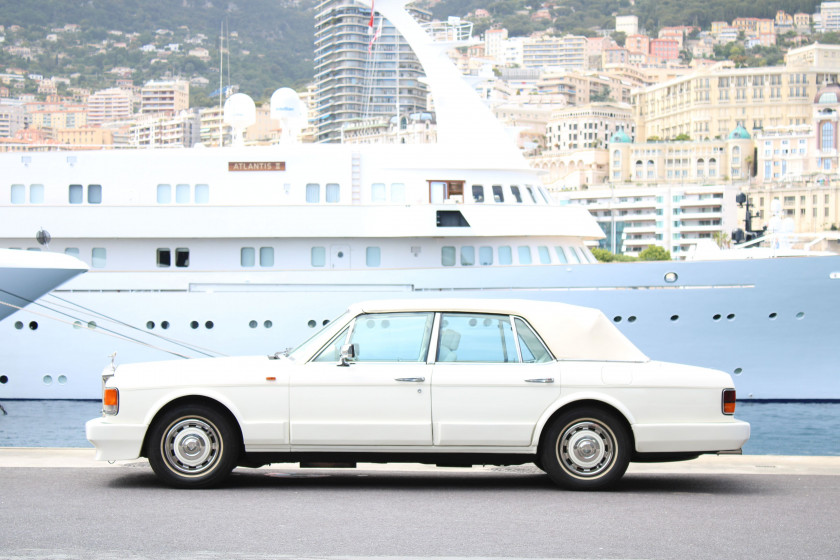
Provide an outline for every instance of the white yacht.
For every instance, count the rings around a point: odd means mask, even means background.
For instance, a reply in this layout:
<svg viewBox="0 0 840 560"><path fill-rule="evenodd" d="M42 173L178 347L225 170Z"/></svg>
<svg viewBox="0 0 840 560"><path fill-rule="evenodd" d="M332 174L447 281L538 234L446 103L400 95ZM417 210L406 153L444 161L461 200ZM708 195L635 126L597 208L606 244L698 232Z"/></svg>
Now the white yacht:
<svg viewBox="0 0 840 560"><path fill-rule="evenodd" d="M27 236L44 226L55 235L50 248L82 258L92 270L0 323L0 398L98 399L101 372L114 352L118 363L211 355L272 354L298 344L354 301L373 298L458 296L554 300L600 308L644 353L654 359L716 368L732 373L741 399L840 399L839 347L834 340L840 324L840 256L682 262L597 263L585 245L604 234L584 208L556 204L540 185L540 179L444 54L452 44L431 38L458 39L459 29L429 34L404 11L401 0L378 0L375 8L404 34L424 67L436 103L438 145L281 145L266 147L31 152L0 154L0 247L34 248Z"/></svg>
<svg viewBox="0 0 840 560"><path fill-rule="evenodd" d="M70 279L88 270L87 266L80 260L62 253L0 249L0 321L10 316Z"/></svg>

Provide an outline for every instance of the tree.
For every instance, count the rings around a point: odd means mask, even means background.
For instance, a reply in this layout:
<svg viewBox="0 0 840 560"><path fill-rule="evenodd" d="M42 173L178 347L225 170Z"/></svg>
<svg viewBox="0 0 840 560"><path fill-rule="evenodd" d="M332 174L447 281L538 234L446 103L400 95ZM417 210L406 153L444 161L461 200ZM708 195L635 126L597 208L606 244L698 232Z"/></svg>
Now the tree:
<svg viewBox="0 0 840 560"><path fill-rule="evenodd" d="M729 248L731 243L731 239L728 233L722 231L718 231L713 233L713 238L716 244L722 249Z"/></svg>
<svg viewBox="0 0 840 560"><path fill-rule="evenodd" d="M611 34L612 39L621 47L624 47L626 42L626 33L621 31L616 31Z"/></svg>
<svg viewBox="0 0 840 560"><path fill-rule="evenodd" d="M646 261L670 261L671 257L670 252L659 246L651 245L639 253L639 260Z"/></svg>
<svg viewBox="0 0 840 560"><path fill-rule="evenodd" d="M678 135L675 138L676 141L690 141L691 137L687 134L686 133L682 133Z"/></svg>

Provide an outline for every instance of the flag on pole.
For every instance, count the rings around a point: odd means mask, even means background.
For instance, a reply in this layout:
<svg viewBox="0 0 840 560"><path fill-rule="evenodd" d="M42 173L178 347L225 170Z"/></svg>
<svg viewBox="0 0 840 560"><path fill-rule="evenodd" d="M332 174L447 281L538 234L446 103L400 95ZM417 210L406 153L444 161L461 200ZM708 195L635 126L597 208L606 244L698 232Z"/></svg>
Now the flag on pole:
<svg viewBox="0 0 840 560"><path fill-rule="evenodd" d="M368 53L371 54L374 42L380 37L382 31L383 19L380 15L380 17L376 32L373 35L369 43Z"/></svg>
<svg viewBox="0 0 840 560"><path fill-rule="evenodd" d="M371 14L369 24L369 34L373 33L374 21L374 0L371 0Z"/></svg>

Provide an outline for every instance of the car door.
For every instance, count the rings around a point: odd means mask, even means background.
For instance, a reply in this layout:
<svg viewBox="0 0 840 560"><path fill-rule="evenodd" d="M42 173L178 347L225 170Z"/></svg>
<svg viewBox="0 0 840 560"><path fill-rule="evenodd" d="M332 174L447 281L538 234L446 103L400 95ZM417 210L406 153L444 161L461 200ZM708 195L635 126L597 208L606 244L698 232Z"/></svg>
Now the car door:
<svg viewBox="0 0 840 560"><path fill-rule="evenodd" d="M384 313L360 315L290 378L290 436L292 446L432 446L430 381L431 367L427 362L434 313ZM340 358L340 347L351 343L355 349L355 357L343 364Z"/></svg>
<svg viewBox="0 0 840 560"><path fill-rule="evenodd" d="M434 443L438 446L527 446L531 444L536 424L544 411L560 396L559 367L533 330L522 319L505 315L470 313L445 313L441 315L432 387L433 397L432 410Z"/></svg>

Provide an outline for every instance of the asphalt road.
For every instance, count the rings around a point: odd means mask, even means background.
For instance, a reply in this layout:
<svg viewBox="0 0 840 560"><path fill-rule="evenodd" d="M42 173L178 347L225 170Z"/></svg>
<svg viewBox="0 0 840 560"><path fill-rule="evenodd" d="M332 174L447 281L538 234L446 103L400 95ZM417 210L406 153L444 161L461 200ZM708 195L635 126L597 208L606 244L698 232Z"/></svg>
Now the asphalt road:
<svg viewBox="0 0 840 560"><path fill-rule="evenodd" d="M223 488L199 491L172 490L160 485L146 464L133 464L109 468L0 468L0 558L68 560L158 559L239 560L278 558L545 558L608 559L840 558L840 476L685 473L628 473L614 492L581 493L558 490L532 466L478 472L442 469L432 471L306 471L295 469L237 470Z"/></svg>

